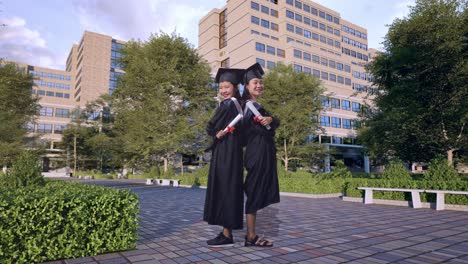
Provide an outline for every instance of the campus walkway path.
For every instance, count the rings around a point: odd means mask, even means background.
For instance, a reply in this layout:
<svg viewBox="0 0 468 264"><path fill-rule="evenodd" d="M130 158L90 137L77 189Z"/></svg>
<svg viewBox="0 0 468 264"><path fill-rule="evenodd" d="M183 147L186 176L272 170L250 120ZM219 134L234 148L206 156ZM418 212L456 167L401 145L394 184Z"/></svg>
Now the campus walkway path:
<svg viewBox="0 0 468 264"><path fill-rule="evenodd" d="M127 184L122 181L94 181L95 184L101 184L117 188L132 189L139 195L141 206L139 236L136 250L68 260L56 261L47 263L74 264L93 263L110 264L133 263L143 264L156 263L176 264L189 263L363 263L468 263L468 212L452 211L436 211L432 209L415 209L397 206L379 205L364 205L360 203L342 201L338 198L316 199L281 196L281 203L269 207L258 213L258 233L275 242L273 248L248 248L243 246L244 231L234 231L235 247L219 249L207 247L205 241L220 232L220 227L206 225L202 220L205 189L146 186L142 184Z"/></svg>

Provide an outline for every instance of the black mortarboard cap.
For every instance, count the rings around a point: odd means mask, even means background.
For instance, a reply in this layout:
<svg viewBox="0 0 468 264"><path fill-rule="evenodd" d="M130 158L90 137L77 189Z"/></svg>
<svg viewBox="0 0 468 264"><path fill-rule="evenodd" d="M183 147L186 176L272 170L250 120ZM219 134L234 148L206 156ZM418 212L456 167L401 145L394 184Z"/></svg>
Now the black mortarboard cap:
<svg viewBox="0 0 468 264"><path fill-rule="evenodd" d="M244 81L245 84L248 84L249 81L255 78L262 79L262 77L264 73L264 71L259 63L256 63L254 64L245 70Z"/></svg>
<svg viewBox="0 0 468 264"><path fill-rule="evenodd" d="M227 81L232 83L234 85L238 85L236 84L242 83L245 70L241 69L227 68L219 68L215 78L216 83L219 83Z"/></svg>

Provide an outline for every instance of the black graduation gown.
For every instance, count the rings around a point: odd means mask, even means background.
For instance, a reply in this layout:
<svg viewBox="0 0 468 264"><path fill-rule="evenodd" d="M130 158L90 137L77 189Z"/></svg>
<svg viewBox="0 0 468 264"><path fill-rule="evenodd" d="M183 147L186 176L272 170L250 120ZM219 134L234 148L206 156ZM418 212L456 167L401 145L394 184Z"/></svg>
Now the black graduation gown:
<svg viewBox="0 0 468 264"><path fill-rule="evenodd" d="M243 191L243 172L242 151L241 122L238 123L234 132L227 134L220 139L216 139L216 133L224 128L238 115L238 111L234 103L231 99L226 99L221 103L212 119L208 122L207 129L207 133L214 138L215 143L212 149L212 154L209 172L203 219L212 225L217 225L233 229L243 229L243 204L244 200Z"/></svg>
<svg viewBox="0 0 468 264"><path fill-rule="evenodd" d="M254 120L254 114L246 107L243 122L243 127L244 143L246 147L244 162L245 167L248 173L244 185L244 189L247 199L245 206L245 214L253 213L269 205L280 201L276 157L276 150L274 140L275 130L280 124L279 120L273 117L261 106L257 103L253 103L263 117L269 116L273 118L273 122L270 124L271 129L267 130L264 126Z"/></svg>

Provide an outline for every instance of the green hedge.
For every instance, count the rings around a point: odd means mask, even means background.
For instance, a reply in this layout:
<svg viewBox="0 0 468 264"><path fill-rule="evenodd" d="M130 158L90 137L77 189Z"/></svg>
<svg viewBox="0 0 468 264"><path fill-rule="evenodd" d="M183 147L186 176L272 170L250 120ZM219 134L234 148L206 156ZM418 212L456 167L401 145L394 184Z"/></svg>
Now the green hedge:
<svg viewBox="0 0 468 264"><path fill-rule="evenodd" d="M321 174L312 174L306 171L286 172L280 166L278 173L280 191L310 194L320 194L343 193L347 196L356 197L363 197L363 191L357 189L357 187L376 187L399 188L409 188L439 190L449 190L468 191L468 182L463 180L447 181L429 181L405 179L386 180L382 179L362 178L347 177L328 179ZM197 170L193 173L187 173L183 175L176 175L175 178L182 180L180 184L195 186L207 186L208 170L210 167L206 166ZM401 200L411 200L411 195L400 192L376 192L374 194L374 198L378 199ZM455 204L468 205L468 197L465 195L446 195L446 203L451 204ZM421 196L422 201L435 202L435 194L423 193ZM369 174L362 175L369 177Z"/></svg>
<svg viewBox="0 0 468 264"><path fill-rule="evenodd" d="M88 256L92 256L103 253L132 249L136 247L139 206L137 194L123 190L118 190L84 184L68 182L50 181L44 187L11 189L0 189L0 263L37 263L52 260Z"/></svg>

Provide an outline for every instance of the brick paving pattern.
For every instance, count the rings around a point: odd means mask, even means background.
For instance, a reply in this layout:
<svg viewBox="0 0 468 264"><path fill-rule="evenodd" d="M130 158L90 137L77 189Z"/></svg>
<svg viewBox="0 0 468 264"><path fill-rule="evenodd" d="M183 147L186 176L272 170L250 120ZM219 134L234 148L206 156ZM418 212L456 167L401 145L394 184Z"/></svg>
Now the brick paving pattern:
<svg viewBox="0 0 468 264"><path fill-rule="evenodd" d="M281 196L281 203L268 207L258 213L257 233L275 242L273 248L252 248L243 246L244 229L234 231L235 246L228 248L208 248L205 242L221 231L220 227L207 225L202 219L205 190L194 188L179 188L148 186L118 182L103 181L94 183L120 188L133 189L139 196L141 206L139 236L136 250L75 259L50 262L59 264L86 263L116 264L125 263L146 264L155 263L172 264L195 263L217 264L232 263L319 263L468 263L468 213L456 211L436 211L432 209L415 209L403 207L383 205L364 205L359 203L345 202L336 198L316 199Z"/></svg>

